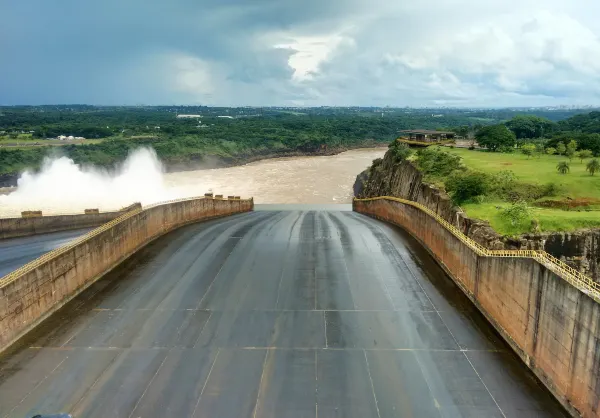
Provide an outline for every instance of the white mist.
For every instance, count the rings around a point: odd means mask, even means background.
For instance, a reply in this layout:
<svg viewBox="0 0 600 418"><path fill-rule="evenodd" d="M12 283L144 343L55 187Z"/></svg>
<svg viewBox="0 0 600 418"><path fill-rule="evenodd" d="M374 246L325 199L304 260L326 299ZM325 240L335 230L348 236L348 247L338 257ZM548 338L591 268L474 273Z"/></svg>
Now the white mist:
<svg viewBox="0 0 600 418"><path fill-rule="evenodd" d="M179 197L174 189L168 189L164 183L164 169L154 150L147 148L140 148L131 153L117 170L110 171L91 166L79 166L67 157L45 159L39 173L25 172L19 177L17 190L5 196L0 196L0 212L3 216L17 215L23 210L42 210L46 213L78 213L87 208L98 208L102 211L117 209L138 202L148 204Z"/></svg>

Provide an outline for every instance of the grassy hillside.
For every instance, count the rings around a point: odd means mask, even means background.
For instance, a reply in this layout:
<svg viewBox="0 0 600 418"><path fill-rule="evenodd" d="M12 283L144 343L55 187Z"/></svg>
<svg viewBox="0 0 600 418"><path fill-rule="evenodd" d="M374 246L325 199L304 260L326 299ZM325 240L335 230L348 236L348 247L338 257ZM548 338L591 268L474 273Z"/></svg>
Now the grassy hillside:
<svg viewBox="0 0 600 418"><path fill-rule="evenodd" d="M528 157L519 153L511 154L452 148L448 148L447 151L461 157L463 162L466 166L475 170L492 173L507 170L514 172L518 179L525 182L540 184L554 183L560 188L560 194L555 198L573 198L590 197L600 199L600 174L592 176L586 171L585 167L588 160L582 162L574 157L570 162L565 156L545 155ZM563 160L570 163L570 173L564 175L557 172L556 165Z"/></svg>
<svg viewBox="0 0 600 418"><path fill-rule="evenodd" d="M537 222L541 231L570 231L585 228L600 228L600 173L592 177L585 169L587 161L582 162L574 157L570 162L570 173L561 175L557 170L557 164L562 161L569 161L566 157L545 155L529 157L524 155L461 149L444 148L447 152L461 157L461 161L468 169L492 175L509 171L513 173L519 188L535 187L546 188L553 191L542 197L528 199L530 215L518 221L510 220L502 213L513 204L492 194L477 201L469 200L460 205L470 217L489 221L493 228L502 234L515 235L532 231L532 221ZM444 183L443 179L437 183Z"/></svg>

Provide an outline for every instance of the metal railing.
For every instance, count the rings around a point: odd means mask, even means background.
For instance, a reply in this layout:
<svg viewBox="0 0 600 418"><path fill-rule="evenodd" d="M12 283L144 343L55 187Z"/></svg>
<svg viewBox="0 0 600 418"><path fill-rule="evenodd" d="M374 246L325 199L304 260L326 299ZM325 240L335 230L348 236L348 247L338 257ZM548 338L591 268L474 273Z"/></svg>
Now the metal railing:
<svg viewBox="0 0 600 418"><path fill-rule="evenodd" d="M192 200L206 199L203 195L202 197L197 197L177 199L168 201L155 203L141 208L136 208L108 222L77 238L65 245L55 249L45 254L33 261L23 266L0 278L0 289L15 280L19 277L32 271L48 261L56 257L69 251L84 242L102 233L116 225L146 210L151 208L168 204ZM248 199L242 199L238 201L244 201Z"/></svg>
<svg viewBox="0 0 600 418"><path fill-rule="evenodd" d="M373 201L382 200L393 201L417 208L430 216L443 226L462 242L478 254L485 257L503 257L532 258L559 276L585 293L600 301L600 284L596 282L591 278L548 253L542 250L490 250L467 236L455 226L451 224L433 211L420 203L395 197L385 196L362 199L355 199L355 201Z"/></svg>

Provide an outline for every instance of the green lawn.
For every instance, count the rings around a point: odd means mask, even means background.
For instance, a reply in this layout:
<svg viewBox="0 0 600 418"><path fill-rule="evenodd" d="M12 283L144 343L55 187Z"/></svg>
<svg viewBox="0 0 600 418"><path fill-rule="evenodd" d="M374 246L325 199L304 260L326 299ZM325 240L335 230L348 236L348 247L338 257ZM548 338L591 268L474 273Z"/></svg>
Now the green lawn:
<svg viewBox="0 0 600 418"><path fill-rule="evenodd" d="M487 172L498 172L504 170L509 170L514 172L518 179L524 182L541 184L554 183L561 189L560 197L567 197L576 198L585 197L600 198L600 172L592 177L585 169L588 160L581 161L575 158L570 162L570 173L563 175L559 174L556 168L557 164L562 161L570 161L565 157L544 155L540 157L527 157L519 153L510 154L453 148L447 147L447 151L461 156L465 165L475 170Z"/></svg>
<svg viewBox="0 0 600 418"><path fill-rule="evenodd" d="M600 199L600 173L592 176L584 169L588 160L582 162L574 158L570 163L570 173L562 175L557 172L556 165L562 161L568 161L567 157L543 155L539 158L535 157L528 158L520 153L506 154L454 148L446 148L448 152L461 156L465 165L472 169L485 172L498 172L504 170L511 170L520 182L541 184L554 183L559 187L558 195L543 200L567 201L569 199L577 199L588 198L593 200ZM532 217L539 221L541 231L570 231L585 228L600 227L600 206L599 201L587 208L581 208L566 210L537 207L532 207ZM470 217L489 221L492 227L500 233L508 235L516 235L522 233L529 232L531 228L531 221L527 221L517 225L512 225L500 216L500 208L506 207L509 203L497 201L486 201L479 204L471 203L461 206Z"/></svg>
<svg viewBox="0 0 600 418"><path fill-rule="evenodd" d="M571 231L586 228L600 228L600 211L595 210L591 211L577 210L567 211L558 209L536 208L532 208L533 216L538 221L542 231ZM479 204L470 203L462 205L462 209L472 218L481 219L489 221L491 226L498 232L505 235L518 235L522 233L530 232L531 225L531 221L526 221L516 225L513 225L501 216L499 207L504 208L509 205L505 202L486 202Z"/></svg>

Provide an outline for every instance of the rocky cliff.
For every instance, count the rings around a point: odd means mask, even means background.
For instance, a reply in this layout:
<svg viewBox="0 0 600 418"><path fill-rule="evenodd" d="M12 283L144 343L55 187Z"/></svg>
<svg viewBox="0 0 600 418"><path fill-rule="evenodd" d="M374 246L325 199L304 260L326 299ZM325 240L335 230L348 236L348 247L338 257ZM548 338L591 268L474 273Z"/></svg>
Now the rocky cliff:
<svg viewBox="0 0 600 418"><path fill-rule="evenodd" d="M544 250L600 282L600 229L565 232L550 232L534 234L525 234L517 238L503 236L494 231L487 222L469 218L461 209L455 206L444 191L424 182L421 172L409 161L396 162L389 151L383 159L375 160L370 168L359 174L354 185L354 195L359 197L394 196L418 202L426 206L457 227L468 236L490 249L521 249Z"/></svg>

